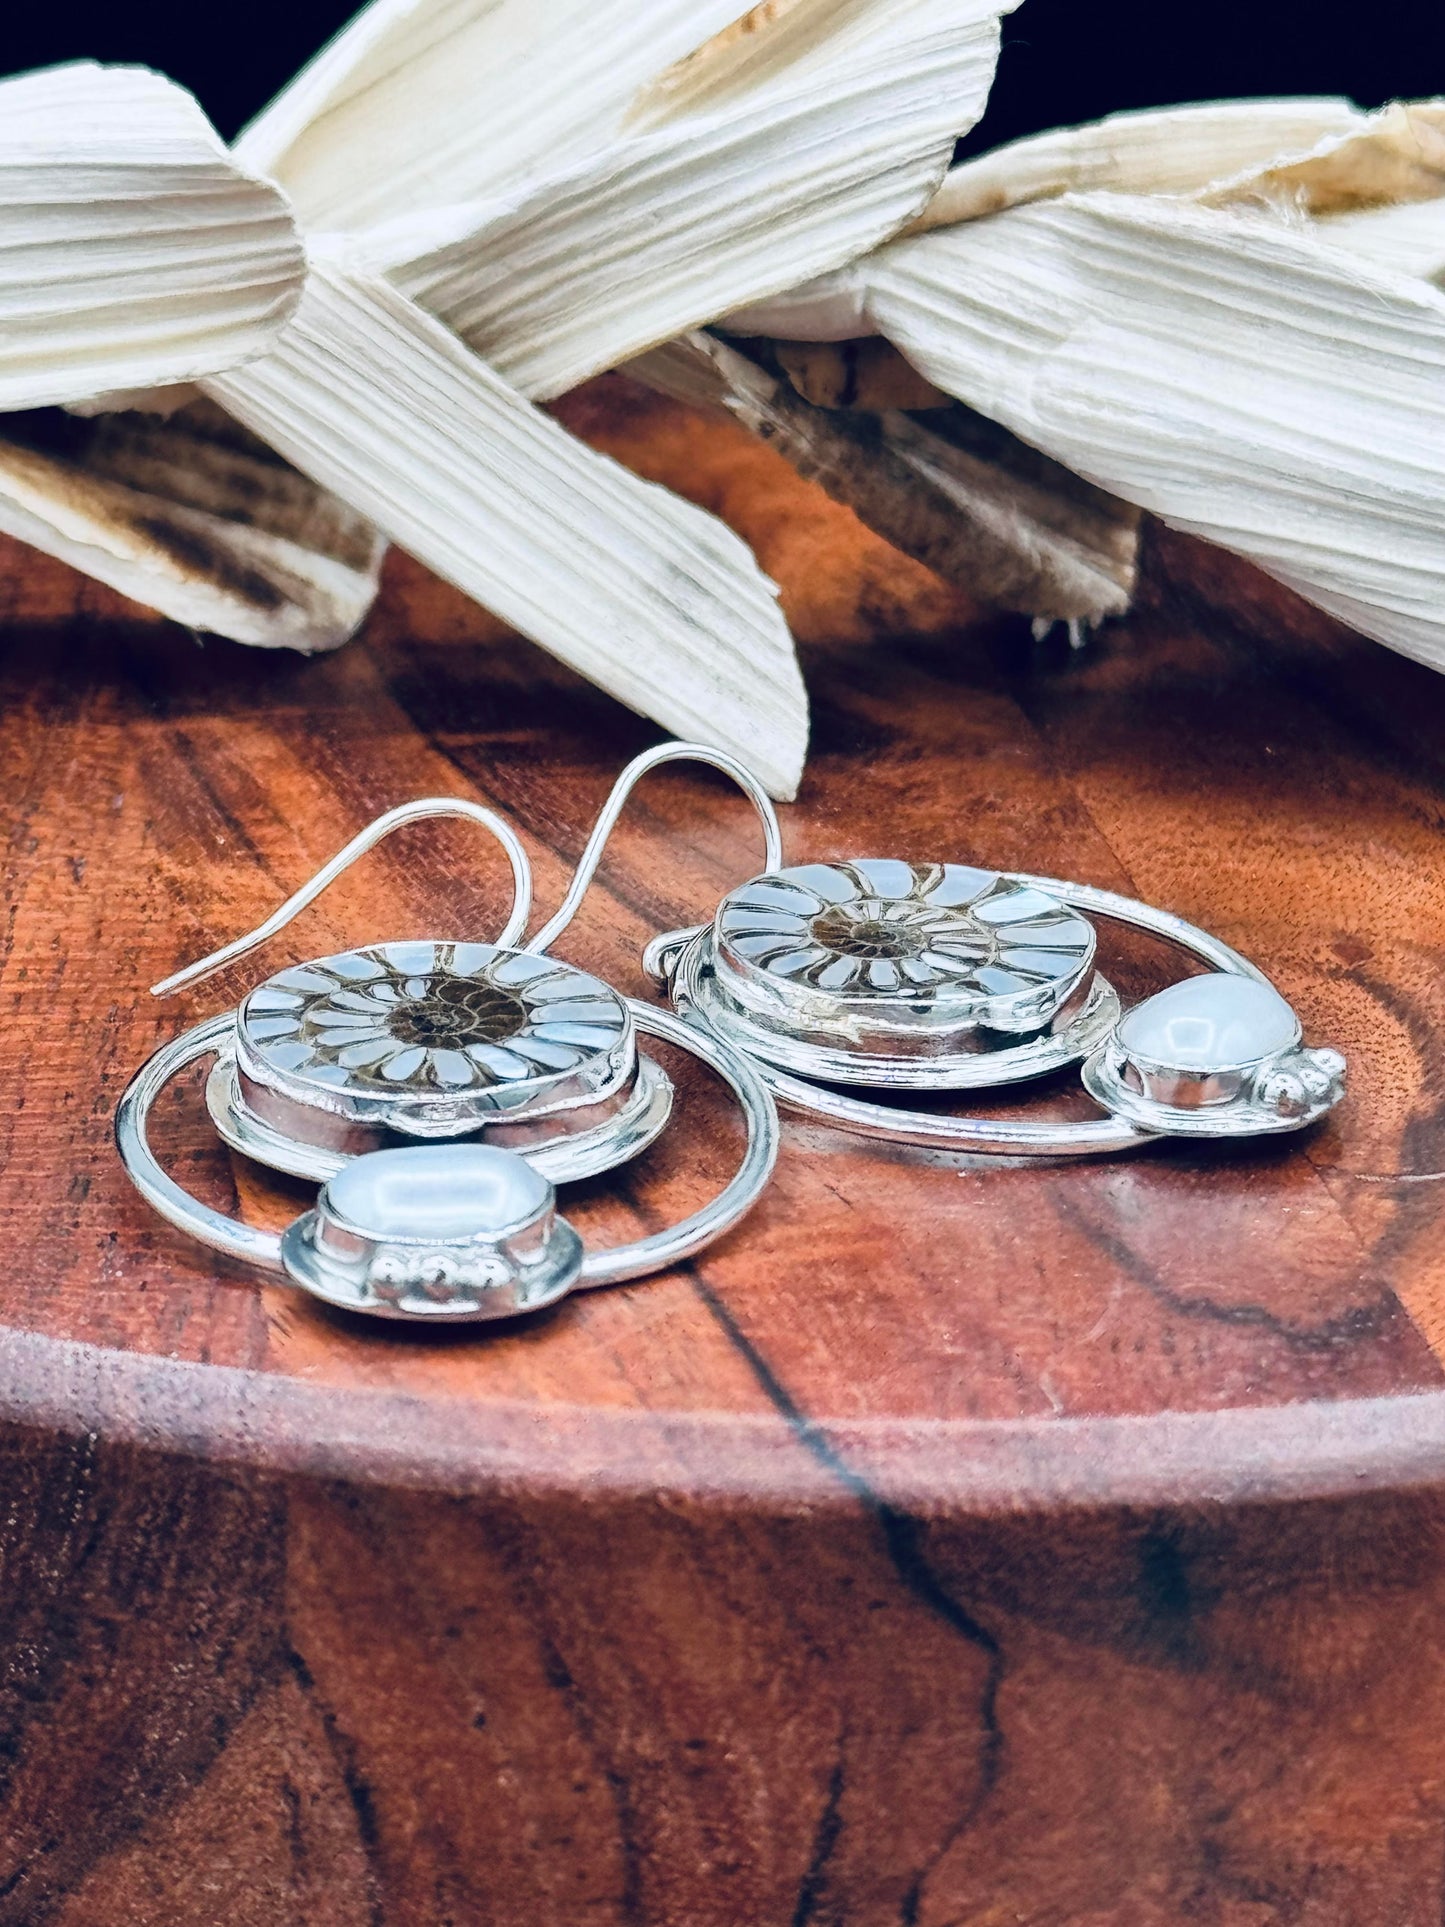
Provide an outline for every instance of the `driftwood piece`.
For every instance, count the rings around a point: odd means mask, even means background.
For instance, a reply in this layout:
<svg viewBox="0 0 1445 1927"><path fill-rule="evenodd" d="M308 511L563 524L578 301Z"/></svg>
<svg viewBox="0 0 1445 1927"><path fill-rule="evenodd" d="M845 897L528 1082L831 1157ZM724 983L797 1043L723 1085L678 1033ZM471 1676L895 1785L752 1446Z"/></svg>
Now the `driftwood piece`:
<svg viewBox="0 0 1445 1927"><path fill-rule="evenodd" d="M1092 623L1128 610L1136 579L1140 514L962 406L936 407L917 417L895 407L876 414L816 406L795 391L788 381L714 335L696 333L629 363L627 373L679 399L722 408L898 547L982 600L1041 620Z"/></svg>

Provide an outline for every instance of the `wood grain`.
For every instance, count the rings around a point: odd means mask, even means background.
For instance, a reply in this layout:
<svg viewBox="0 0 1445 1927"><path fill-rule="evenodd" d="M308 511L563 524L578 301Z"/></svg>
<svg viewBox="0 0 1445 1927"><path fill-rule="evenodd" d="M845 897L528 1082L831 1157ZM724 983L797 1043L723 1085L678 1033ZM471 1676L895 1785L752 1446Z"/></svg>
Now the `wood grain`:
<svg viewBox="0 0 1445 1927"><path fill-rule="evenodd" d="M1124 1163L1028 1168L870 1147L791 1124L775 1187L748 1225L686 1272L569 1302L528 1328L444 1339L377 1332L205 1261L129 1194L108 1144L114 1099L153 1044L245 988L245 968L168 1007L143 987L258 918L378 810L421 791L467 793L510 812L534 854L542 903L555 903L614 772L653 732L396 556L364 640L314 662L196 641L16 548L0 553L0 772L10 804L1 994L10 1100L0 1111L0 1197L15 1259L1 1282L0 1922L549 1927L1004 1927L1429 1923L1444 1910L1445 1271L1435 1230L1445 1156L1445 893L1440 878L1445 684L1332 626L1228 559L1155 534L1144 603L1079 659L969 608L738 434L609 381L564 404L579 432L730 517L782 582L815 702L814 757L784 829L792 856L887 853L1027 868L1129 890L1212 927L1275 973L1315 1037L1351 1054L1351 1099L1311 1137L1244 1150L1166 1146ZM565 952L633 993L647 936L700 915L757 860L748 808L711 778L666 771L638 795ZM378 852L278 944L264 967L361 938L487 933L501 915L503 867L462 828L428 826ZM642 1164L566 1200L589 1236L620 1238L686 1209L727 1170L736 1128L705 1081L685 1075L678 1124ZM191 1086L157 1120L171 1167L213 1199L280 1222L305 1195L219 1153ZM1129 988L1161 982L1162 958L1141 944L1113 958ZM1076 1106L1066 1083L1010 1103Z"/></svg>

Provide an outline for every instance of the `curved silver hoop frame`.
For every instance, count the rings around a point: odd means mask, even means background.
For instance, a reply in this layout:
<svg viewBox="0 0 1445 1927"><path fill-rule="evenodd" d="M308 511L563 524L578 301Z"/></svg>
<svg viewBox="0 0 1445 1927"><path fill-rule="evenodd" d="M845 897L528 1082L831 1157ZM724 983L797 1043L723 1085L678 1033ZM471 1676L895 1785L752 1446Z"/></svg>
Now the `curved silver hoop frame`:
<svg viewBox="0 0 1445 1927"><path fill-rule="evenodd" d="M575 1288L586 1289L622 1283L660 1271L696 1255L726 1233L751 1209L772 1175L779 1147L777 1110L757 1068L727 1046L670 1014L642 1004L628 1002L638 1029L691 1055L724 1080L742 1111L748 1139L740 1166L725 1188L704 1207L667 1229L621 1246L589 1252L583 1257ZM250 1226L200 1202L160 1166L149 1141L148 1124L155 1101L182 1069L221 1050L234 1022L230 1013L221 1013L161 1047L138 1072L120 1101L115 1120L116 1145L129 1178L146 1201L167 1221L207 1247L270 1273L287 1273L281 1236Z"/></svg>

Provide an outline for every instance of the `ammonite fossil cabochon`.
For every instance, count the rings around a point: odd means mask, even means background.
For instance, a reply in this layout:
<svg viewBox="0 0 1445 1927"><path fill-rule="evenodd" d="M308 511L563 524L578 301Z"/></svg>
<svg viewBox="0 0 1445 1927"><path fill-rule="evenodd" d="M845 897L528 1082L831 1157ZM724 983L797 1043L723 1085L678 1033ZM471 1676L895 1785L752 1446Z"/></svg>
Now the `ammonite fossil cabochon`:
<svg viewBox="0 0 1445 1927"><path fill-rule="evenodd" d="M794 866L757 877L727 895L712 926L717 995L743 1020L766 1030L785 1031L836 1050L926 1055L994 1048L1039 1035L1086 996L1094 972L1095 934L1088 920L1023 878L952 864L915 865L889 858Z"/></svg>
<svg viewBox="0 0 1445 1927"><path fill-rule="evenodd" d="M247 997L237 1015L236 1068L248 1103L278 1123L308 1108L422 1138L456 1136L494 1119L543 1114L594 1103L633 1079L637 1061L634 1025L623 1000L601 981L550 957L470 943L401 942L358 949L278 972Z"/></svg>

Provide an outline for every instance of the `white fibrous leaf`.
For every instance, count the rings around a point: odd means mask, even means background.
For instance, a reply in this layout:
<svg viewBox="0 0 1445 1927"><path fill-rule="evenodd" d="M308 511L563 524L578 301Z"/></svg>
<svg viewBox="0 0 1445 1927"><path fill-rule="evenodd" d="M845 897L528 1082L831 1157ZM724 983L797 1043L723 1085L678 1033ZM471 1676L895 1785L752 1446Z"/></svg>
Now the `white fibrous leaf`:
<svg viewBox="0 0 1445 1927"><path fill-rule="evenodd" d="M350 232L433 209L495 196L543 169L551 171L616 139L635 95L746 12L739 0L374 0L283 91L244 132L235 148L240 161L282 181L308 229Z"/></svg>
<svg viewBox="0 0 1445 1927"><path fill-rule="evenodd" d="M1028 137L952 168L930 204L899 238L907 238L1072 192L1105 190L1190 198L1210 206L1258 205L1300 220L1385 266L1433 279L1440 265L1436 257L1437 213L1408 213L1410 203L1432 208L1445 193L1445 102L1396 103L1373 114L1329 98L1222 102L1121 114L1089 125ZM803 282L769 300L747 304L725 318L729 332L805 341L840 341L871 332L867 259Z"/></svg>
<svg viewBox="0 0 1445 1927"><path fill-rule="evenodd" d="M1257 214L1152 198L1098 194L1067 197L891 244L867 262L868 318L927 378L1105 489L1252 560L1323 608L1400 651L1445 667L1445 295L1421 282L1390 274L1318 238L1318 230Z"/></svg>
<svg viewBox="0 0 1445 1927"><path fill-rule="evenodd" d="M586 448L527 402L439 324L385 282L323 259L315 262L299 312L270 356L206 385L233 415L439 574L592 680L675 732L724 747L744 757L776 794L795 794L806 749L807 705L791 641L770 584L743 543L716 520Z"/></svg>
<svg viewBox="0 0 1445 1927"><path fill-rule="evenodd" d="M1217 179L1200 191L1199 199L1213 205L1249 202L1272 204L1283 210L1313 216L1434 199L1445 192L1445 102L1396 103L1363 118L1355 128L1325 135L1308 153L1282 151L1264 164L1248 165L1230 177Z"/></svg>
<svg viewBox="0 0 1445 1927"><path fill-rule="evenodd" d="M0 410L25 409L217 372L265 350L298 300L304 272L303 248L284 196L233 160L188 93L144 69L76 64L0 81Z"/></svg>
<svg viewBox="0 0 1445 1927"><path fill-rule="evenodd" d="M179 622L253 644L316 650L336 647L354 633L374 599L383 544L357 514L329 496L203 401L168 420L121 414L81 422L56 410L14 413L0 420L0 530L63 560Z"/></svg>
<svg viewBox="0 0 1445 1927"><path fill-rule="evenodd" d="M932 194L956 142L982 112L997 58L1000 0L793 0L791 7L756 9L751 33L729 35L662 80L636 105L627 135L532 184L510 207L480 206L472 229L432 249L393 229L402 252L384 265L397 285L444 321L523 392L546 398L744 302L754 301L849 260L898 230Z"/></svg>
<svg viewBox="0 0 1445 1927"><path fill-rule="evenodd" d="M918 233L1074 191L1114 190L1135 193L1188 193L1313 150L1323 141L1357 133L1369 117L1342 98L1285 98L1217 102L1119 113L1085 125L1049 131L1013 142L955 166L910 231Z"/></svg>
<svg viewBox="0 0 1445 1927"><path fill-rule="evenodd" d="M1386 271L1411 276L1445 287L1445 197L1429 201L1352 211L1320 219L1314 230L1321 240L1342 248Z"/></svg>
<svg viewBox="0 0 1445 1927"><path fill-rule="evenodd" d="M860 261L808 281L768 299L751 302L728 313L720 325L730 334L812 342L839 342L857 339L877 331L870 317L870 256Z"/></svg>

